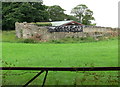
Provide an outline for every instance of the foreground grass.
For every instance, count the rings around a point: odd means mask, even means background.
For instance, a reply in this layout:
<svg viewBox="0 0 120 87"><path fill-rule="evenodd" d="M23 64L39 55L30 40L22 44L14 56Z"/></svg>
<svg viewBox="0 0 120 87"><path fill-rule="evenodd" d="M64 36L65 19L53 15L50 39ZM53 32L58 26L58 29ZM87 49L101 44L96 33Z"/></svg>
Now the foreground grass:
<svg viewBox="0 0 120 87"><path fill-rule="evenodd" d="M60 44L35 44L15 43L3 43L2 55L3 57L3 66L7 66L26 67L87 67L85 66L94 67L105 67L110 66L108 67L118 66L118 47L117 38L116 40L112 40L95 42L88 43ZM98 84L106 85L110 85L117 84L118 79L116 77L112 78L111 75L113 76L117 76L118 75L117 72L113 71L107 72L89 72L90 73L94 73L94 75L87 75L88 72L82 73L78 72L49 72L49 73L46 84L49 85L75 85L73 84L82 85L100 85ZM34 76L36 74L30 73L19 76L15 76L13 80L12 77L14 76L4 76L3 79L3 84L6 85L14 84L15 85L22 85L24 84ZM41 76L31 83L31 85L40 85L40 82L42 82L43 75L41 75ZM15 73L20 73L24 71L10 71L8 72ZM98 76L97 79L96 79L95 75ZM99 76L100 75L104 75L104 77Z"/></svg>
<svg viewBox="0 0 120 87"><path fill-rule="evenodd" d="M117 41L116 40L112 40L110 41L96 42L90 43L72 44L32 44L14 43L3 43L3 51L2 49L3 55L3 59L8 62L15 64L17 66L36 66L44 66L48 67L57 66L55 67L62 66L66 67L75 66L80 66L84 64L94 64L94 66L118 66L117 60L118 58L118 53L117 49L118 49L117 45ZM38 59L40 63L37 63ZM45 64L46 63L48 64Z"/></svg>

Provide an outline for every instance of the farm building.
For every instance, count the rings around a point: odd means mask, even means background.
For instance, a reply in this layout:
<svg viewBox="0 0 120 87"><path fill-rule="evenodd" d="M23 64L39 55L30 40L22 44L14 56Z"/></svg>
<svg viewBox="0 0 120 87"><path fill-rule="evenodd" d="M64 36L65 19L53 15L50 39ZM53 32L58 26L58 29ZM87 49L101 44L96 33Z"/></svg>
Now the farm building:
<svg viewBox="0 0 120 87"><path fill-rule="evenodd" d="M19 38L23 38L28 39L26 38L31 38L43 41L56 40L57 40L68 37L88 37L88 36L92 37L103 36L108 37L112 35L117 35L117 29L108 28L106 27L102 27L92 26L86 27L82 24L71 20L67 21L62 21L48 22L44 22L28 23L25 22L21 23L16 22L15 24L16 34L16 36Z"/></svg>
<svg viewBox="0 0 120 87"><path fill-rule="evenodd" d="M48 31L51 32L82 32L83 30L83 24L76 22L72 20L68 21L60 21L50 22L52 26L48 28Z"/></svg>
<svg viewBox="0 0 120 87"><path fill-rule="evenodd" d="M52 26L60 26L73 25L83 25L83 24L76 22L72 20L68 21L59 21L51 22Z"/></svg>

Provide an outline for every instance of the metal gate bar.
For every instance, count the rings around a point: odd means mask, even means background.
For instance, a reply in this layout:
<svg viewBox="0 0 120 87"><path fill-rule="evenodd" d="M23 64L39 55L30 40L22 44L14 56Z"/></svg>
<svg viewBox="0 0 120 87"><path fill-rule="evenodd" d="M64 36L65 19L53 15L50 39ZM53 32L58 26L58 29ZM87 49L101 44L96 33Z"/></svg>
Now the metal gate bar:
<svg viewBox="0 0 120 87"><path fill-rule="evenodd" d="M120 67L0 67L0 70L38 70L51 71L119 71L120 69Z"/></svg>
<svg viewBox="0 0 120 87"><path fill-rule="evenodd" d="M42 87L44 87L45 82L47 77L48 72L47 70L43 81Z"/></svg>
<svg viewBox="0 0 120 87"><path fill-rule="evenodd" d="M28 86L29 82L30 83L35 79L41 74L45 71L42 71L40 72L30 80L22 87L24 87Z"/></svg>
<svg viewBox="0 0 120 87"><path fill-rule="evenodd" d="M24 87L28 86L28 84L32 82L34 80L41 74L45 71L46 71L46 72L43 82L42 87L44 87L45 82L47 77L48 71L120 71L120 67L0 67L0 70L41 70L41 72L40 72L29 81L22 87Z"/></svg>

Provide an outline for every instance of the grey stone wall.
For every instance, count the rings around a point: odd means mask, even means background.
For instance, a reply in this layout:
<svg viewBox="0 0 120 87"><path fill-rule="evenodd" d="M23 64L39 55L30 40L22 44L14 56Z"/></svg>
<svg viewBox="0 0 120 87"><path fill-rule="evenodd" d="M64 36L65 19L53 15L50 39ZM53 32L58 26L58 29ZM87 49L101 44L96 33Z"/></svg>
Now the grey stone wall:
<svg viewBox="0 0 120 87"><path fill-rule="evenodd" d="M88 26L90 27L85 27L83 30L83 32L75 32L77 33L71 32L53 32L51 33L47 31L49 30L45 27L42 27L35 25L31 23L27 23L23 22L25 23L20 23L16 22L15 24L16 30L16 36L19 38L23 38L28 39L26 38L31 38L43 41L56 40L67 37L89 37L87 36L93 37L97 37L101 36L108 37L113 37L118 35L118 29L116 28L100 27L92 27Z"/></svg>

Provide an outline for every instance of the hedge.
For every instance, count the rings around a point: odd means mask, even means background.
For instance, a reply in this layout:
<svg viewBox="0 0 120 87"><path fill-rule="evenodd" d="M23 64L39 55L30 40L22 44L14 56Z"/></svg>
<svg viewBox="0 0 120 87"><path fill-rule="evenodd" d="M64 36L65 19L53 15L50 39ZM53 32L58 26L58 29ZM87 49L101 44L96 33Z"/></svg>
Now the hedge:
<svg viewBox="0 0 120 87"><path fill-rule="evenodd" d="M32 23L38 26L51 26L53 25L49 22L35 22L37 23Z"/></svg>

